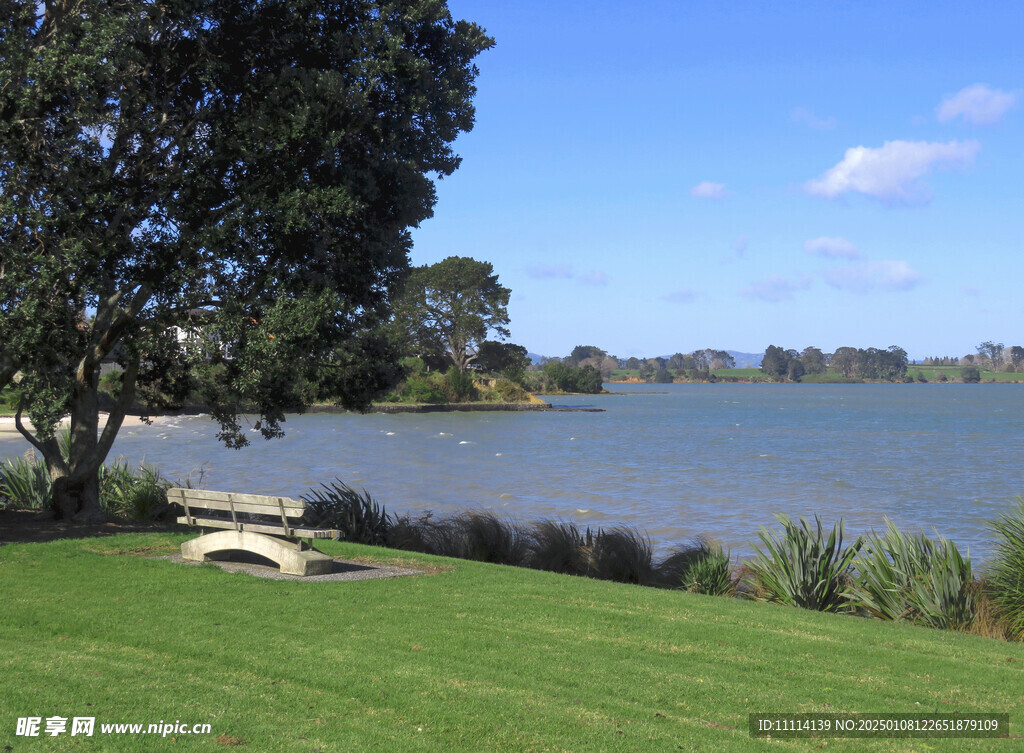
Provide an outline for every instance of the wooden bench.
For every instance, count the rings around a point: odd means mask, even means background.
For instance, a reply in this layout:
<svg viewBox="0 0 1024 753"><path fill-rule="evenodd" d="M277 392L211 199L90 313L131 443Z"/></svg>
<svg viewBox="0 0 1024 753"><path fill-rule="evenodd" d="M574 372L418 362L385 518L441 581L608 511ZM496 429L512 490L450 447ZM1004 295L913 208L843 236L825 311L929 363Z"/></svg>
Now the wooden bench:
<svg viewBox="0 0 1024 753"><path fill-rule="evenodd" d="M303 576L331 573L333 561L332 557L310 548L304 548L303 539L335 538L339 532L335 530L300 527L291 524L289 519L301 518L306 508L305 501L281 497L221 492L198 489L172 488L167 491L168 501L183 506L186 515L176 518L179 523L206 528L228 529L203 535L182 544L182 559L193 561L206 561L222 559L232 550L250 552L267 558L278 564L282 573Z"/></svg>

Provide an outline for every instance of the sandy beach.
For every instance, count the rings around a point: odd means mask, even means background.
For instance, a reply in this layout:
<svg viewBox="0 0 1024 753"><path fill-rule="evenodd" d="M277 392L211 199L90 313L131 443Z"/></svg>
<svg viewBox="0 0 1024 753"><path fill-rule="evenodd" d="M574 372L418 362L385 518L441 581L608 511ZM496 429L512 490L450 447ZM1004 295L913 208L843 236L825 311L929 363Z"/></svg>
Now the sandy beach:
<svg viewBox="0 0 1024 753"><path fill-rule="evenodd" d="M15 418L12 416L0 416L0 439L5 439L21 436L15 425ZM122 428L141 425L143 423L139 416L126 416L122 424ZM102 412L99 417L99 425L101 429L105 426L108 414ZM165 416L151 418L154 423L158 423L167 420ZM25 426L31 429L33 424L25 418L23 422ZM65 418L61 425L69 425L70 418Z"/></svg>

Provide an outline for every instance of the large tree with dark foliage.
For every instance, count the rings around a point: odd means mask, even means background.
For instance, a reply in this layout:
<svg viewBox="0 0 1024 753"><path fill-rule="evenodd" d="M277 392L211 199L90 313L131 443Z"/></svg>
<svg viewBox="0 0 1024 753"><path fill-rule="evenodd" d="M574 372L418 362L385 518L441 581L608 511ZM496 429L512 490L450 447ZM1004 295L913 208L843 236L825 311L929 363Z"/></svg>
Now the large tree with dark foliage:
<svg viewBox="0 0 1024 753"><path fill-rule="evenodd" d="M328 384L343 405L358 408L391 379L394 356L377 329L408 266L409 228L431 215L435 197L432 177L451 174L460 163L451 142L473 125L474 58L493 43L477 25L452 19L443 0L44 0L0 0L0 389L15 382L20 393L17 427L44 456L54 483L54 506L63 516L101 517L96 476L130 405L138 396L154 407L198 387L231 446L247 443L239 419L243 410L259 414L256 426L266 438L279 435L284 410L302 403L304 380ZM101 435L98 430L100 363L114 354L124 368L123 385ZM70 413L70 456L60 453L54 425Z"/></svg>

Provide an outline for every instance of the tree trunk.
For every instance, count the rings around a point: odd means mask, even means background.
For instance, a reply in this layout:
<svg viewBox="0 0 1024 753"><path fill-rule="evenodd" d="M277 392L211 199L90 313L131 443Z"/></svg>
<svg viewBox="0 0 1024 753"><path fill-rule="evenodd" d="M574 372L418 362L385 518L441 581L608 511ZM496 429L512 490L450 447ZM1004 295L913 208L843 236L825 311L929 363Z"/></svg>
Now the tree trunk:
<svg viewBox="0 0 1024 753"><path fill-rule="evenodd" d="M82 366L79 372L72 398L69 453L67 458L46 458L52 481L52 505L59 518L85 522L101 522L108 518L100 505L98 472L106 454L99 451L98 428L99 419L98 378L97 370Z"/></svg>
<svg viewBox="0 0 1024 753"><path fill-rule="evenodd" d="M54 508L57 514L58 518L83 522L103 522L107 517L100 504L99 493L98 473L95 472L76 482L66 475L59 475L53 481L52 494Z"/></svg>

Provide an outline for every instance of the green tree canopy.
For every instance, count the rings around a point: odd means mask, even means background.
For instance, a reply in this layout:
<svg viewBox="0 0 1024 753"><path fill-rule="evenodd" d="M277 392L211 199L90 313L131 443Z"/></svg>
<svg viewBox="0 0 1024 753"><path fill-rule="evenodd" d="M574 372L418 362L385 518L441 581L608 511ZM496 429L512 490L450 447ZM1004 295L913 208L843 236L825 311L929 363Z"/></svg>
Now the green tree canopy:
<svg viewBox="0 0 1024 753"><path fill-rule="evenodd" d="M792 358L788 351L779 346L769 345L766 349L765 353L762 359L761 370L765 374L780 379L786 377L788 372L789 364Z"/></svg>
<svg viewBox="0 0 1024 753"><path fill-rule="evenodd" d="M820 374L825 372L827 367L826 358L823 352L818 348L810 345L801 352L800 359L803 367L806 373L811 374Z"/></svg>
<svg viewBox="0 0 1024 753"><path fill-rule="evenodd" d="M495 341L484 341L479 344L478 349L477 365L485 372L498 373L503 373L515 379L521 378L530 363L527 349L523 346L511 343L503 343Z"/></svg>
<svg viewBox="0 0 1024 753"><path fill-rule="evenodd" d="M246 442L238 417L243 409L260 414L256 426L268 438L279 434L283 410L303 401L302 380L329 382L344 405L359 407L390 380L394 355L375 330L389 310L394 288L408 268L409 228L431 215L435 194L431 176L451 174L460 163L451 142L473 124L474 58L493 43L477 25L452 19L444 2L425 0L330 2L323 0L153 0L47 0L0 4L0 388L20 378L19 429L44 456L54 481L55 504L66 516L99 517L97 472L137 391L153 401L188 390L192 364L204 366L203 397L222 426L221 438L234 447ZM97 386L101 361L116 354L124 368L123 389L99 438ZM53 432L56 422L67 413L71 418L71 457L63 459ZM20 420L24 410L34 422L34 434Z"/></svg>
<svg viewBox="0 0 1024 753"><path fill-rule="evenodd" d="M491 264L466 257L453 256L435 264L415 268L410 272L396 316L396 323L407 339L408 347L415 356L443 352L461 372L477 358L479 345L491 331L503 338L509 337L507 307L510 291L500 284Z"/></svg>
<svg viewBox="0 0 1024 753"><path fill-rule="evenodd" d="M566 362L572 365L579 365L580 362L590 358L595 358L599 359L608 354L603 350L595 346L587 345L577 345L572 351Z"/></svg>

